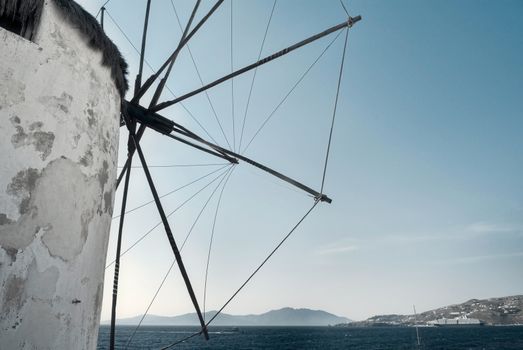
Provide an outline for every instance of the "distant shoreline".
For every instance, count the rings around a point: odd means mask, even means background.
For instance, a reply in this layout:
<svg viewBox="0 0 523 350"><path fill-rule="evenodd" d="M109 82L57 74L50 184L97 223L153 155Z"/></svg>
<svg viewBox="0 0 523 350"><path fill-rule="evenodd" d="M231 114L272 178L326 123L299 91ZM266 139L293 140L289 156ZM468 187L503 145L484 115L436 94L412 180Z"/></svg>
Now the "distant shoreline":
<svg viewBox="0 0 523 350"><path fill-rule="evenodd" d="M399 325L387 324L378 324L380 325L374 324L365 325L353 324L349 323L347 324L340 324L333 326L340 328L413 328L418 327L422 329L428 328L441 329L449 329L472 328L495 327L523 327L523 324L494 324L472 325L443 326L423 325L411 325L403 324Z"/></svg>
<svg viewBox="0 0 523 350"><path fill-rule="evenodd" d="M228 328L303 328L339 328L366 329L389 328L416 328L412 325L378 325L366 326L356 325L350 326L350 324L342 324L340 325L319 325L315 326L291 325L237 325L210 325L209 328L217 328L221 329ZM493 325L489 324L480 326L466 325L454 327L449 327L427 326L422 325L418 326L421 329L431 328L432 329L455 329L478 328L503 327L523 327L523 324L509 324L511 325L501 324ZM199 326L193 325L142 325L139 327L151 328L169 327L199 329ZM117 327L136 327L138 324L127 324L125 325L117 325ZM110 327L110 324L104 323L99 326L105 328Z"/></svg>
<svg viewBox="0 0 523 350"><path fill-rule="evenodd" d="M272 310L262 314L234 315L224 313L220 313L213 321L213 326L228 326L232 327L245 326L279 326L283 327L294 326L332 326L343 323L352 322L348 318L335 315L322 310L314 310L302 308L298 309L287 307L276 310ZM136 325L140 323L144 325L173 326L199 326L198 318L195 313L191 313L175 316L147 315L143 321L141 315L128 318L119 319L115 322L120 325ZM205 319L211 319L216 315L217 311L209 311L205 313ZM102 322L103 325L108 322Z"/></svg>

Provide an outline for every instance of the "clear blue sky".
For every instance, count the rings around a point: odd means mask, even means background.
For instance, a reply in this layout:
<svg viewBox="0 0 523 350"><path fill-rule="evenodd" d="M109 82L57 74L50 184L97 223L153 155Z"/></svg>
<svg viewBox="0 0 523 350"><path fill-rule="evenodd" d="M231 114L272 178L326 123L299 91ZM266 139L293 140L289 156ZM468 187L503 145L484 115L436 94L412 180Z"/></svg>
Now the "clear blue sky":
<svg viewBox="0 0 523 350"><path fill-rule="evenodd" d="M421 311L465 300L523 293L523 64L523 1L354 1L346 3L352 15L362 14L363 20L351 30L325 190L334 202L321 205L225 312L240 314L257 313L286 306L320 309L359 320L380 313L411 313L413 303ZM217 219L208 281L207 310L218 308L312 203L312 199L246 164L239 164L227 185ZM246 154L309 185L319 189L343 41L342 35L319 61L254 142ZM120 317L142 314L173 259L165 235L159 228L122 259ZM245 130L247 140L330 41L331 36L267 65L258 71ZM338 1L314 1L280 0L277 4L263 53L268 54L340 22L346 17ZM207 25L189 44L205 83L230 72L230 1L226 1ZM256 60L273 1L234 1L234 68ZM147 60L156 70L181 37L169 0L153 2ZM207 249L218 196L213 198L182 253L198 295L202 299ZM231 143L238 143L252 73L235 80L235 142L232 131L230 82L211 90L209 95ZM143 144L151 164L214 163L214 159L148 132ZM107 10L139 48L145 1L110 0ZM169 277L150 313L173 315L192 311L178 271ZM160 193L165 193L217 167L182 169L153 169ZM168 85L177 95L201 86L187 51L183 50ZM151 205L130 215L123 245L128 246L160 220ZM204 94L187 100L186 106L220 144L226 145ZM172 217L176 239L181 242L208 195L212 186ZM105 28L132 66L129 78L133 82L139 57L108 17ZM129 207L151 200L141 170L136 168ZM202 182L164 199L168 213L206 183ZM179 105L165 110L165 115L205 135ZM112 269L107 269L103 319L109 319ZM186 23L193 2L174 0L182 22ZM87 0L80 2L94 15L103 1ZM200 18L214 2L203 0ZM114 257L114 239L110 240L108 262ZM121 165L126 152L124 140L121 144ZM172 98L167 92L162 99Z"/></svg>

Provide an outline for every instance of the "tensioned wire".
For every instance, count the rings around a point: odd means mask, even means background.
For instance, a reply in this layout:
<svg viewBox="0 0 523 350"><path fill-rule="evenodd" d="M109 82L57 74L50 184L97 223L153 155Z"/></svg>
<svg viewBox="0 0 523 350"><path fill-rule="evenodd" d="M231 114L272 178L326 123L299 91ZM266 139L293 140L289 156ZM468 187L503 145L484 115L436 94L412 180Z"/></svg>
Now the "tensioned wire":
<svg viewBox="0 0 523 350"><path fill-rule="evenodd" d="M241 153L241 148L244 132L246 120L250 104L251 96L252 98L252 93L258 69L257 66L254 70L253 77L250 85L248 97L244 114L243 119L240 137L238 149L238 152ZM261 57L267 36L270 25L273 17L274 11L277 1L278 0L274 0L270 15L266 27L263 38L258 55L257 61L259 61Z"/></svg>
<svg viewBox="0 0 523 350"><path fill-rule="evenodd" d="M111 0L107 0L106 2L105 0L105 4L104 2L102 6L101 5L95 17L97 19L99 15L102 10Z"/></svg>
<svg viewBox="0 0 523 350"><path fill-rule="evenodd" d="M202 214L222 183L226 177L228 173L230 174L232 167L225 172L220 175L221 179L215 187L198 214L190 228L181 246L180 251L181 252L192 233L194 228L199 220ZM152 306L165 282L171 271L176 263L176 259L174 259L156 291L147 308L133 332L127 341L125 349L128 348L132 340Z"/></svg>
<svg viewBox="0 0 523 350"><path fill-rule="evenodd" d="M180 209L187 203L195 197L209 186L216 181L228 171L232 165L230 165L228 170L227 169L221 174L216 177L203 187L186 200L166 216L168 218ZM144 234L128 248L123 252L119 255L122 256L132 249L146 237L155 229L162 224L161 220ZM105 268L105 269L109 268L115 261L110 262Z"/></svg>
<svg viewBox="0 0 523 350"><path fill-rule="evenodd" d="M220 168L213 171L194 180L190 182L172 190L167 193L162 195L159 197L160 199L170 195L193 184L198 182L209 176L218 172L228 166L230 165L228 163ZM125 214L127 214L137 210L146 206L152 203L154 203L154 200L151 200L125 212ZM119 215L112 218L113 220L120 217L120 215Z"/></svg>
<svg viewBox="0 0 523 350"><path fill-rule="evenodd" d="M320 193L323 194L323 192L325 181L328 163L333 132L335 120L338 104L339 95L343 73L346 52L348 40L349 29L347 27L345 34L345 39L340 67L338 80L335 100L333 113L328 142L325 159L322 179Z"/></svg>
<svg viewBox="0 0 523 350"><path fill-rule="evenodd" d="M347 8L343 2L343 0L339 0L340 3L344 11L349 18L350 16L350 15L347 9Z"/></svg>
<svg viewBox="0 0 523 350"><path fill-rule="evenodd" d="M207 287L209 267L212 248L213 241L215 233L217 218L220 206L224 191L231 176L234 171L234 167L229 173L222 187L216 207L212 227L211 234L208 251L205 274L204 284L203 307L203 316L205 321L206 302L207 296Z"/></svg>
<svg viewBox="0 0 523 350"><path fill-rule="evenodd" d="M319 199L317 199L312 206L298 222L291 230L271 252L267 257L231 297L206 324L207 327L223 310L234 298L243 288L250 280L263 266L290 236L306 218L309 215L319 202ZM348 28L346 34L345 41L340 68L338 83L337 87L336 100L335 105L337 105L338 96L341 84L341 78L343 74L343 70L346 51L347 42L348 34ZM329 147L327 151L327 156L325 161L325 165L323 175L323 180L325 180L325 175L327 167L328 158L328 154L331 148ZM334 123L334 118L336 114L336 107L333 114L333 120L331 128L331 136ZM331 138L329 138L329 146L330 146ZM323 188L323 182L322 185Z"/></svg>
<svg viewBox="0 0 523 350"><path fill-rule="evenodd" d="M229 142L225 134L219 118L217 114L216 110L207 91L205 91L205 95L208 102L210 106L214 116L225 139L230 148ZM194 57L190 48L189 43L184 46L186 46L200 82L203 87L204 83ZM183 28L175 6L172 0L170 0L177 22L181 30L183 31ZM217 144L214 138L213 141Z"/></svg>
<svg viewBox="0 0 523 350"><path fill-rule="evenodd" d="M244 149L243 148L242 154L245 154L249 147L254 140L265 127L275 114L278 110L285 102L294 91L300 84L312 69L317 63L324 55L334 43L338 38L342 34L339 31L336 36L329 43L320 54L312 63L300 77L288 92L283 98L276 106L269 115L262 123L250 140Z"/></svg>

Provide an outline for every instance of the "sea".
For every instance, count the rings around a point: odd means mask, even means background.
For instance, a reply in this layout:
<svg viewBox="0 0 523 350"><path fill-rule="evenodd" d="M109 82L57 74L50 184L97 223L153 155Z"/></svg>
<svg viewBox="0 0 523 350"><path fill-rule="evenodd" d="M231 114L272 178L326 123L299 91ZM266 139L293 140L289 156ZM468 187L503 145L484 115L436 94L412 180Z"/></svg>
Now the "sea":
<svg viewBox="0 0 523 350"><path fill-rule="evenodd" d="M345 349L358 350L405 349L478 350L523 349L523 326L478 326L454 328L419 327L420 344L418 347L415 327L372 327L368 328L312 327L210 327L210 341L205 341L202 336L197 336L172 347L172 349L243 349L247 350L266 349L298 350L305 349ZM160 349L192 335L198 329L194 327L164 326L141 326L128 345L128 340L135 330L135 326L117 326L116 331L116 349ZM101 326L99 334L98 350L108 349L110 331L109 326Z"/></svg>

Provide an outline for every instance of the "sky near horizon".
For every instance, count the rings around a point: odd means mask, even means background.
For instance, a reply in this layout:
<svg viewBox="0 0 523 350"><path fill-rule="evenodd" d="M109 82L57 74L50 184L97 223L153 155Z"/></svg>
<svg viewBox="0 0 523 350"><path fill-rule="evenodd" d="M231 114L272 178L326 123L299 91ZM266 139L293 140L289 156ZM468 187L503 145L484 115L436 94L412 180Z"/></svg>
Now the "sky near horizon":
<svg viewBox="0 0 523 350"><path fill-rule="evenodd" d="M320 309L357 320L377 314L411 313L414 303L418 312L471 299L523 294L523 92L523 1L363 1L351 0L345 3L351 15L362 15L363 20L351 29L325 186L333 204L320 204L302 225L224 312L234 314L260 313L287 306ZM207 286L206 310L218 309L314 202L311 197L243 163L236 167L224 189L215 226ZM245 154L319 190L343 45L343 32L298 86L251 145ZM118 318L143 314L174 258L160 226L122 258ZM258 127L334 37L335 33L258 69L245 128L243 144L250 139ZM279 0L276 5L262 55L268 55L347 19L339 1ZM231 72L230 18L232 1L227 0L188 44L205 83ZM256 61L273 1L233 1L233 68ZM113 18L139 49L146 1L111 0L107 5L106 30L130 64L129 79L132 87L138 64L138 55L116 26ZM150 74L148 63L157 70L182 35L169 0L152 1L145 73ZM210 90L209 95L232 149L238 147L249 88L253 72L234 80L234 129L230 81ZM220 188L203 213L181 253L202 305L206 260ZM224 163L148 131L142 143L150 165L212 163ZM179 315L193 310L175 265L149 312L158 315ZM153 168L152 172L161 195L221 167L220 166L185 168ZM219 178L170 218L176 240L181 243ZM168 85L177 96L201 86L187 49L181 52ZM160 221L152 205L129 214L123 241L123 250ZM219 144L228 146L204 93L183 102ZM129 209L151 200L142 169L133 169ZM223 170L163 199L169 213ZM179 104L161 113L205 136L204 132ZM109 319L113 269L107 268L102 320ZM184 26L192 8L192 1L173 0ZM95 16L103 1L80 0L81 4ZM122 128L119 164L123 164L126 151L126 133ZM109 246L108 263L114 259L116 219ZM196 21L215 3L203 0ZM173 98L166 92L161 100Z"/></svg>

